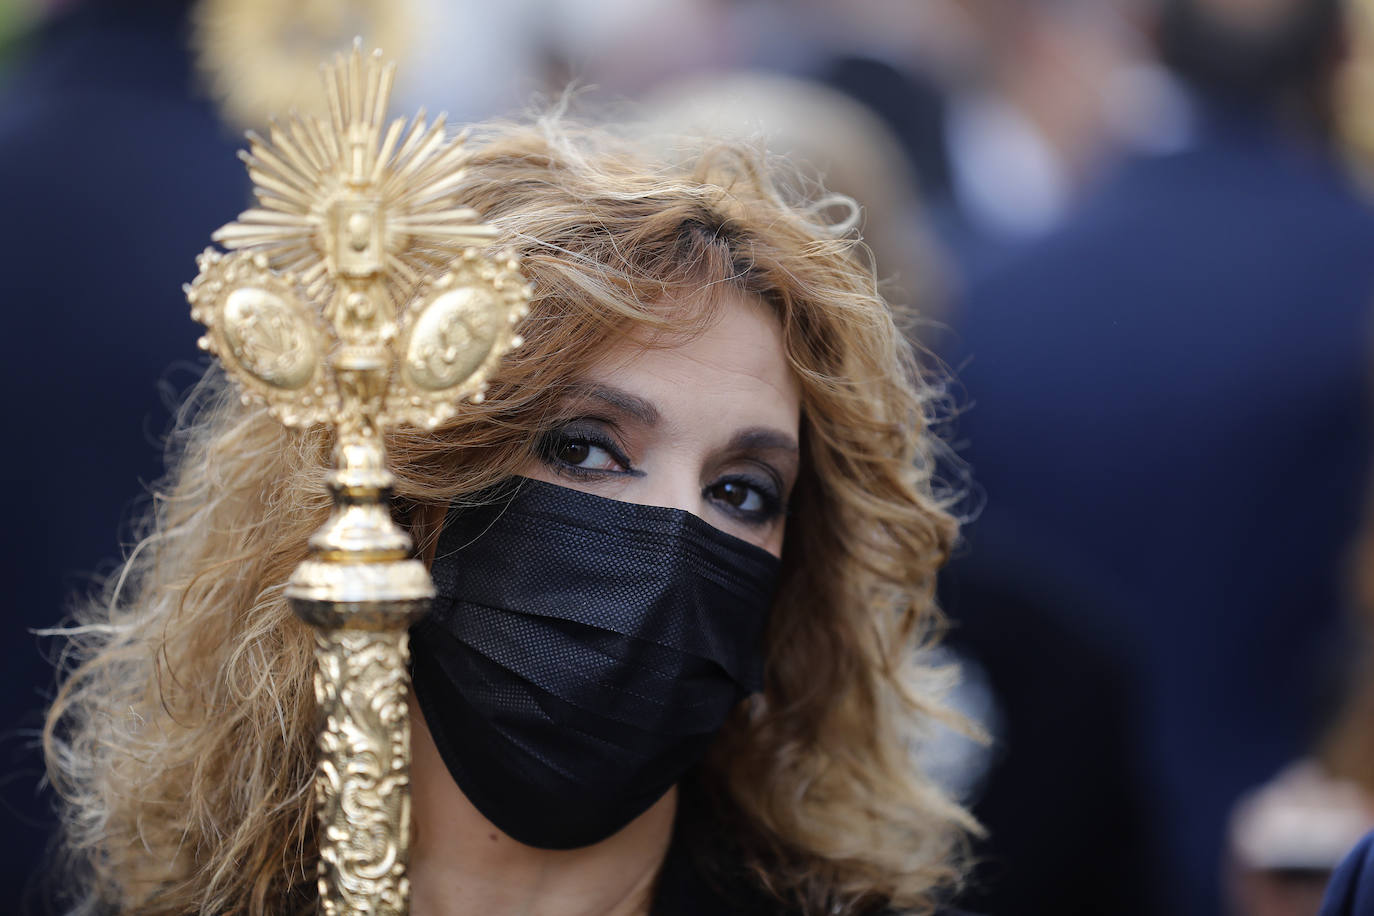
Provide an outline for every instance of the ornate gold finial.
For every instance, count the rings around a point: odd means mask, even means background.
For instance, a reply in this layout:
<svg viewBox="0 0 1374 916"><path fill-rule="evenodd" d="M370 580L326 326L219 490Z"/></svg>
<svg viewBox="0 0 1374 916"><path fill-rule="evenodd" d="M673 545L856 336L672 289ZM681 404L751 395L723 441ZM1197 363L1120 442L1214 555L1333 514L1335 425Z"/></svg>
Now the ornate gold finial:
<svg viewBox="0 0 1374 916"><path fill-rule="evenodd" d="M193 316L208 327L200 345L217 355L248 401L260 401L287 426L327 424L337 427L334 514L310 542L311 556L296 569L286 591L298 615L317 628L316 692L321 714L316 800L320 826L320 894L323 913L398 916L408 910L409 730L407 703L407 628L427 611L434 591L423 563L409 557L411 540L392 522L385 500L391 484L379 431L389 425L409 423L432 427L453 414L461 397L481 398L487 377L508 349L521 345L514 327L527 312L530 293L513 254L490 259L476 247L496 234L455 198L464 176L462 138L447 138L442 117L427 126L423 114L383 125L395 68L355 46L323 69L331 120L306 115L270 128L268 141L252 134L246 160L259 205L213 235L233 253L208 250L199 258L200 274L187 290Z"/></svg>
<svg viewBox="0 0 1374 916"><path fill-rule="evenodd" d="M395 68L356 47L324 69L331 123L307 115L270 128L268 141L250 132L250 150L243 155L260 204L214 234L214 240L241 252L227 257L209 249L201 258L201 273L189 293L195 317L210 328L203 346L220 356L251 395L265 402L284 423L295 426L337 421L349 426L409 422L432 427L452 414L460 397L477 393L514 334L508 329L523 315L528 294L515 260L486 261L471 247L495 236L475 212L452 199L463 178L463 137L447 138L443 116L427 127L423 111L408 123L400 117L382 131ZM339 386L351 386L389 357L399 333L403 359L390 385L350 401Z"/></svg>

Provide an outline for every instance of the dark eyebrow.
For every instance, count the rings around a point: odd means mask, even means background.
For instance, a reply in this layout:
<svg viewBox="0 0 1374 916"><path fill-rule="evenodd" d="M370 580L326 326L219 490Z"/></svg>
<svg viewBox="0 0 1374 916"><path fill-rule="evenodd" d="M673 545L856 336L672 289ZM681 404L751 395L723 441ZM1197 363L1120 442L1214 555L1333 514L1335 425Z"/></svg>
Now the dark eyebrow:
<svg viewBox="0 0 1374 916"><path fill-rule="evenodd" d="M660 422L661 414L653 402L619 388L600 384L588 384L574 387L572 393L577 396L600 401L631 417L646 426L655 426Z"/></svg>
<svg viewBox="0 0 1374 916"><path fill-rule="evenodd" d="M731 439L728 447L732 450L741 451L749 450L758 451L780 451L795 454L799 454L799 446L796 439L790 435L779 430L765 427L740 430Z"/></svg>

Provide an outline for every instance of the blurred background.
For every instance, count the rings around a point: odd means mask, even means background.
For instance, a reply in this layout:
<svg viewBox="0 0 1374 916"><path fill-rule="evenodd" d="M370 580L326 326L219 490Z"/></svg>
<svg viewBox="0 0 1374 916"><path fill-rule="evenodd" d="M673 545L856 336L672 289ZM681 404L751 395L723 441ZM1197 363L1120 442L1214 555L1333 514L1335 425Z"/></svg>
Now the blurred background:
<svg viewBox="0 0 1374 916"><path fill-rule="evenodd" d="M8 567L0 692L0 879L28 911L44 912L42 868L53 802L41 789L40 710L53 691L52 644L31 631L60 621L70 595L95 588L133 539L177 394L197 377L196 330L180 291L211 232L248 204L248 182L235 155L245 128L265 129L269 113L316 106L316 63L358 34L403 62L396 109L444 108L457 123L556 102L570 83L581 87L574 106L671 133L719 133L760 140L860 203L877 270L893 302L916 309L910 332L951 375L954 410L944 429L958 457L947 473L972 523L941 585L953 657L967 674L952 700L989 727L990 747L943 737L917 750L989 827L960 906L986 914L1313 914L1330 868L1374 823L1374 426L1374 180L1374 0L502 0L61 0L0 0L0 287L8 425L2 468L12 515L2 534Z"/></svg>

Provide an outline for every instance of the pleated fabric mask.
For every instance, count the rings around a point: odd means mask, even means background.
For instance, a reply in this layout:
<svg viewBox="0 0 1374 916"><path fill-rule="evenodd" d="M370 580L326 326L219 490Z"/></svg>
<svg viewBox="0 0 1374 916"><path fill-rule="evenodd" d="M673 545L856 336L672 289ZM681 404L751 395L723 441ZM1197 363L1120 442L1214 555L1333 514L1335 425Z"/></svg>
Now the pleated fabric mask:
<svg viewBox="0 0 1374 916"><path fill-rule="evenodd" d="M446 766L469 801L502 832L527 845L549 849L577 848L612 836L660 799L702 756L738 700L761 687L763 634L780 566L776 557L683 511L622 502L522 478L511 495L474 507L454 508L446 520L432 569L438 595L432 613L412 630L413 685L423 715Z"/></svg>

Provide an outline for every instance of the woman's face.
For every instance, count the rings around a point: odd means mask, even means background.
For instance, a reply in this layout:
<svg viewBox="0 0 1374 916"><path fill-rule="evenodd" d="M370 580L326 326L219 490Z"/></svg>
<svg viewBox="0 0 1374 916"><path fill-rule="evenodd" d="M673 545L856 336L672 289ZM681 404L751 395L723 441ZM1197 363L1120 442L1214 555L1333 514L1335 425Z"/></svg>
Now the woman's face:
<svg viewBox="0 0 1374 916"><path fill-rule="evenodd" d="M787 503L798 472L800 403L798 383L787 365L778 321L763 304L742 293L724 292L713 324L703 333L675 345L645 346L642 341L628 339L610 350L558 405L559 423L539 442L538 455L524 471L526 476L623 501L686 510L722 530L780 556Z"/></svg>

